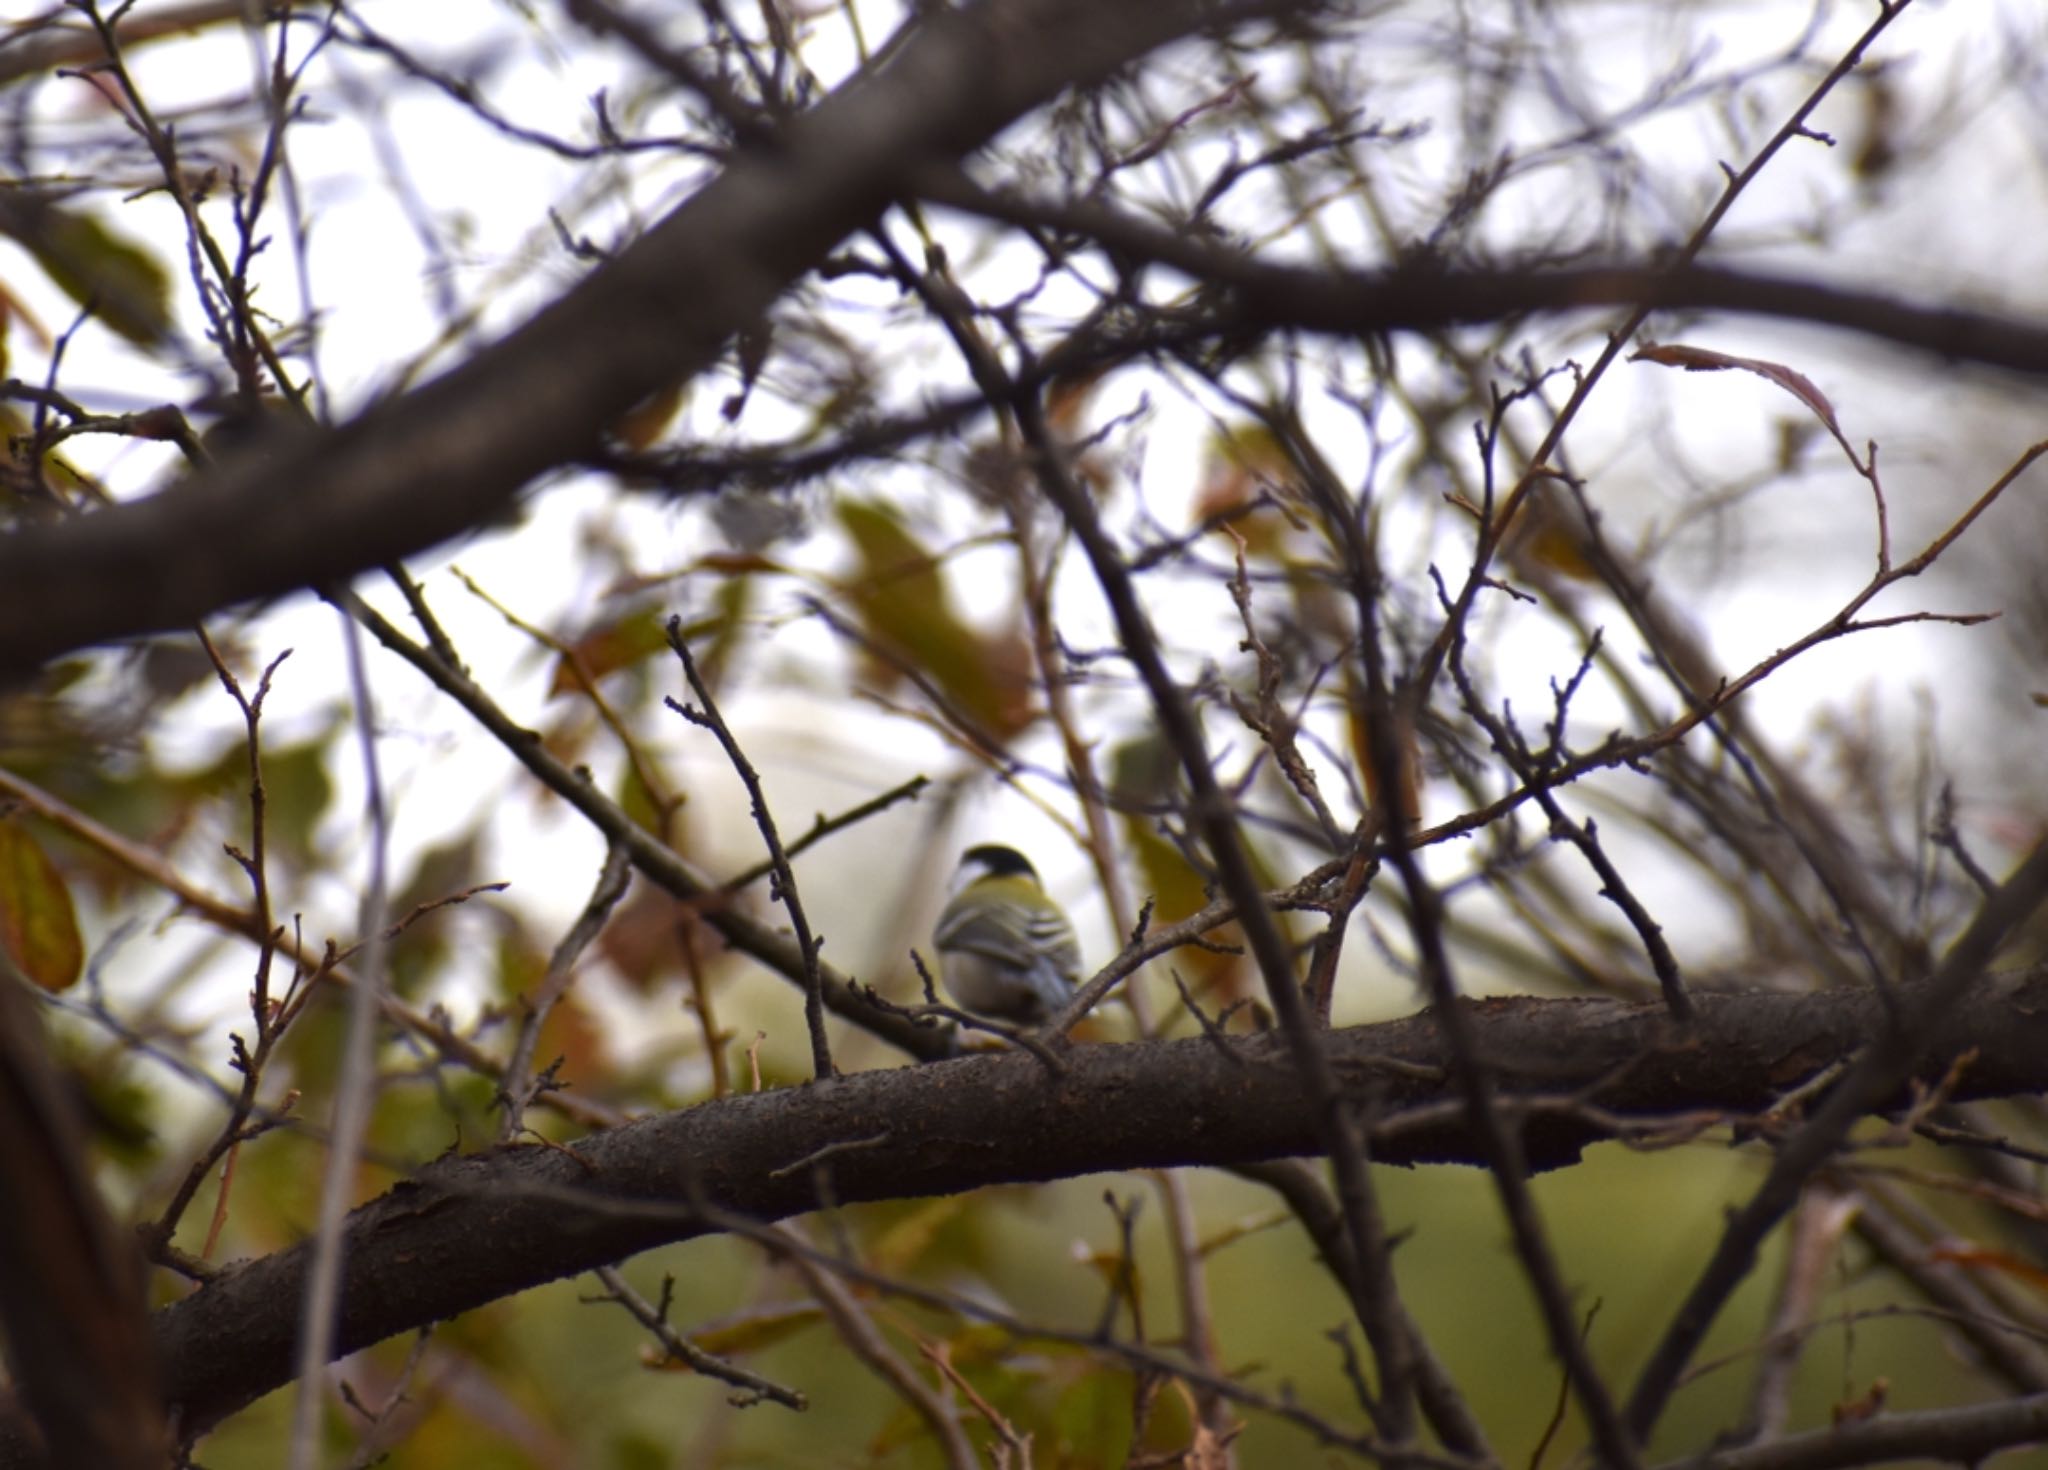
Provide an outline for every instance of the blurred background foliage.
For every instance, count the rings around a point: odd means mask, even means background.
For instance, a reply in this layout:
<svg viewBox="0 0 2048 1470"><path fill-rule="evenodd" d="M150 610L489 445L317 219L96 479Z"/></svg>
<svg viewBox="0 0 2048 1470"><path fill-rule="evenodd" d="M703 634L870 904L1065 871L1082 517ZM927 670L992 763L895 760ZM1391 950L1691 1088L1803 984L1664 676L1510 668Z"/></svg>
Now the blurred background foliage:
<svg viewBox="0 0 2048 1470"><path fill-rule="evenodd" d="M1210 898L1178 774L1079 556L1032 486L1032 452L980 393L936 301L952 291L987 348L1037 362L1122 311L1154 328L1205 298L1174 273L933 207L896 209L788 295L711 376L653 400L518 510L408 568L479 686L642 826L716 881L761 861L742 791L712 741L662 706L685 693L664 626L675 615L790 838L925 777L928 785L805 850L796 867L828 960L904 1004L956 850L997 837L1029 850L1103 963L1138 917L1177 922ZM302 6L245 32L239 5L137 6L125 80L102 66L84 15L62 8L0 28L9 169L0 211L0 345L10 375L0 515L30 525L154 491L279 407L254 337L288 364L293 411L338 421L486 344L712 175L725 130L634 50L541 8L468 0L439 7ZM1169 228L1302 264L1535 267L1673 248L1870 21L1868 7L1796 4L1341 6L1317 25L1174 49L1011 130L976 170L1045 196L1102 197ZM1397 668L1418 665L1488 526L1613 324L1590 313L1367 341L1280 331L1130 352L1045 393L1059 455L1114 528L1274 889L1327 861L1372 809L1356 611L1309 481L1344 485L1384 570L1381 637ZM156 1219L239 1088L227 1035L250 1032L252 885L305 958L356 942L370 835L335 615L304 596L208 621L219 664L253 693L266 667L260 839L251 814L249 729L206 654L185 634L64 659L0 694L0 943L38 986L95 1127L97 1178L124 1212ZM1871 575L1872 494L1802 398L1757 372L1696 375L1641 361L1610 369L1505 539L1461 646L1469 695L1444 680L1401 734L1463 985L1481 993L1655 997L1638 939L1533 810L1490 810L1512 785L1470 706L1582 751L1675 719L1681 645L1732 677L1833 614ZM1702 988L1812 988L1860 974L1828 881L1781 812L1793 783L1827 816L1871 902L1857 942L1908 969L1953 934L1977 895L1946 833L1998 873L2043 827L2044 503L2035 485L2002 499L1934 571L1872 609L2004 613L1987 628L1916 623L1822 645L1756 688L1728 745L1696 736L1650 774L1600 770L1569 789ZM710 1239L636 1258L625 1274L700 1343L804 1391L811 1411L728 1407L729 1388L661 1364L630 1317L568 1281L358 1356L343 1376L384 1422L330 1399L333 1462L375 1445L406 1467L940 1464L915 1418L843 1345L802 1277L744 1242ZM1714 260L2038 313L2048 140L2033 6L1913 6L1713 233ZM392 824L390 988L428 1027L385 1034L363 1198L437 1155L499 1138L496 1083L443 1035L500 1062L603 858L603 840L410 668L379 658L370 681ZM1173 1212L1190 1207L1222 1367L1340 1420L1356 1410L1331 1331L1349 1310L1270 1194L1204 1175L1174 1204L1153 1177L1112 1177L851 1210L797 1228L883 1272L1079 1331L1100 1314L1120 1236L1103 1191L1134 1202L1141 1334L1172 1343L1187 1320ZM545 1137L809 1075L798 990L727 947L698 907L636 882L548 1016L533 1053L575 1106L528 1115ZM1949 524L2041 430L2039 388L1796 327L1667 314L1653 334L1791 367L1823 390L1856 453L1874 438L1901 558ZM1609 1146L1536 1185L1599 1363L1627 1379L1764 1156L1718 1131L1656 1153ZM1530 1459L1559 1401L1559 1379L1484 1178L1380 1169L1404 1294L1504 1453ZM1138 1464L1186 1447L1197 1412L1184 1392L1140 1384L1092 1350L1010 1338L933 1308L867 1296L862 1310L910 1360L929 1347L1033 1439L1037 1466ZM288 1121L237 1149L179 1220L174 1245L215 1261L278 1250L310 1229L343 1017L323 991L263 1061L260 1099ZM1897 1409L1977 1401L1990 1380L1900 1305L1920 1299L1842 1224L1820 1281L1789 1422L1817 1426L1884 1383ZM847 76L901 15L852 4L673 8L669 40L748 90L773 77L792 103ZM1150 967L1091 1023L1097 1042L1194 1031L1182 997L1243 1027L1264 1004L1229 928ZM1746 1414L1782 1248L1724 1317L1652 1453L1698 1447ZM1359 907L1334 998L1340 1024L1419 1007L1401 897L1382 884ZM1915 1179L1880 1186L1926 1241L2002 1241L2016 1205ZM280 1463L281 1395L205 1442L215 1470ZM192 217L247 256L247 332L186 231ZM2015 1317L2038 1322L2040 1278L1990 1246L1971 1266ZM1316 1449L1296 1425L1252 1415L1238 1464L1304 1463ZM138 95L177 131L183 188L170 191L131 121ZM1616 566L1692 641L1661 639L1613 590ZM843 1069L904 1065L883 1042L839 1029ZM1325 811L1277 768L1274 726L1297 743ZM1956 1160L1917 1144L1882 1164L1961 1180ZM780 924L760 878L711 900ZM366 578L363 596L407 624L394 588ZM2030 1136L2038 1108L1993 1113ZM1584 1440L1568 1415L1551 1462Z"/></svg>

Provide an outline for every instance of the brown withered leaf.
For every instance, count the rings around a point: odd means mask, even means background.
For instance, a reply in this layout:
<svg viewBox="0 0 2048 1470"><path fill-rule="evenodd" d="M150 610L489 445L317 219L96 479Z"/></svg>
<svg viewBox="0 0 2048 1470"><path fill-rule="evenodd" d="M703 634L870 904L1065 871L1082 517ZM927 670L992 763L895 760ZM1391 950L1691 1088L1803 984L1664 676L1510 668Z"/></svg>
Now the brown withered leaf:
<svg viewBox="0 0 2048 1470"><path fill-rule="evenodd" d="M1752 373L1777 385L1800 400L1844 449L1853 463L1861 465L1840 426L1834 408L1825 394L1808 377L1781 363L1682 344L1649 344L1631 355L1630 361L1646 361L1691 372L1737 370Z"/></svg>

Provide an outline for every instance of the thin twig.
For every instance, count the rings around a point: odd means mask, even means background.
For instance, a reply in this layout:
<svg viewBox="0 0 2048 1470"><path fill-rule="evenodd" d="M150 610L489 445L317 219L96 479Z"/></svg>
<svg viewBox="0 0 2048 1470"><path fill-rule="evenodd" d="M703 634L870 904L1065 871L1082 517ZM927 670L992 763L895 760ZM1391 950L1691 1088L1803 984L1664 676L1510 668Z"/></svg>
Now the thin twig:
<svg viewBox="0 0 2048 1470"><path fill-rule="evenodd" d="M298 1387L295 1398L289 1463L292 1470L308 1470L315 1463L326 1366L330 1359L341 1305L343 1228L359 1154L367 1133L376 1085L375 1025L383 992L390 832L377 739L376 716L359 626L342 610L338 610L365 781L365 814L370 836L369 870L364 880L359 929L367 936L358 982L350 991L326 1161L323 1175L297 1349Z"/></svg>
<svg viewBox="0 0 2048 1470"><path fill-rule="evenodd" d="M1627 1404L1628 1421L1635 1434L1645 1437L1659 1418L1679 1377L1717 1314L1752 1268L1764 1238L1796 1200L1805 1182L1836 1149L1855 1120L1878 1098L1894 1090L1920 1057L1936 1016L1964 987L1977 982L2006 938L2048 900L2048 840L2036 846L1983 906L1928 980L1902 1009L1897 1024L1884 1031L1803 1126L1780 1147L1766 1176L1747 1204L1729 1218L1719 1243L1640 1372Z"/></svg>
<svg viewBox="0 0 2048 1470"><path fill-rule="evenodd" d="M732 1385L743 1391L728 1400L741 1408L765 1400L800 1412L810 1407L804 1394L742 1368L697 1346L668 1321L666 1303L673 1278L665 1278L664 1302L661 1307L649 1302L632 1287L617 1266L602 1266L594 1272L607 1290L603 1300L618 1304L655 1337L665 1355L704 1376Z"/></svg>
<svg viewBox="0 0 2048 1470"><path fill-rule="evenodd" d="M621 846L610 843L591 897L552 953L547 967L531 998L523 1001L526 1013L500 1081L498 1095L504 1111L499 1132L500 1142L514 1138L523 1130L525 1109L542 1090L533 1087L532 1064L542 1027L572 981L578 959L597 937L627 889L631 872L629 857Z"/></svg>
<svg viewBox="0 0 2048 1470"><path fill-rule="evenodd" d="M706 681L702 677L683 637L681 617L672 615L666 626L668 641L680 659L686 678L702 707L687 706L671 697L664 699L668 708L714 735L748 792L752 814L776 873L770 895L782 903L791 920L801 955L806 1024L811 1045L814 1077L824 1081L836 1075L825 1025L823 988L819 966L819 939L814 935L801 901L792 866L782 844L759 776L720 713Z"/></svg>
<svg viewBox="0 0 2048 1470"><path fill-rule="evenodd" d="M831 1260L813 1249L792 1226L780 1225L763 1228L758 1237L764 1245L791 1263L802 1274L811 1293L832 1320L841 1340L917 1414L934 1436L951 1470L973 1470L980 1463L950 1403L923 1383L880 1334L857 1299L837 1278L846 1273Z"/></svg>

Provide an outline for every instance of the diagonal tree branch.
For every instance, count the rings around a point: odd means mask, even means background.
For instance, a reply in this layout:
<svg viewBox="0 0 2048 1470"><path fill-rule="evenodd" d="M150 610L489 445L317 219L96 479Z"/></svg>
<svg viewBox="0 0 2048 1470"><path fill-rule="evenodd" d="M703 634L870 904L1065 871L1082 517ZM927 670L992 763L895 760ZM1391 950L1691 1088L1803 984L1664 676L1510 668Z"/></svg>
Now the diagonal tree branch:
<svg viewBox="0 0 2048 1470"><path fill-rule="evenodd" d="M1765 1237L1794 1202L1812 1174L1837 1149L1875 1097L1891 1095L1928 1055L1924 1046L1949 998L1971 985L2005 939L2048 900L2048 841L2042 842L1985 903L1930 977L1900 997L1892 1023L1881 1028L1844 1078L1778 1152L1764 1181L1744 1209L1730 1215L1714 1254L1675 1311L1665 1334L1642 1368L1626 1405L1630 1428L1646 1439L1711 1323L1750 1269Z"/></svg>
<svg viewBox="0 0 2048 1470"><path fill-rule="evenodd" d="M763 144L740 148L725 171L658 225L490 350L416 391L378 405L336 430L285 429L194 481L71 525L26 528L0 542L0 671L20 670L56 652L127 634L177 627L221 606L329 583L416 552L493 518L531 479L592 449L608 425L650 394L702 371L793 282L901 192L906 171L923 161L957 161L1066 87L1086 86L1160 45L1196 30L1295 6L1210 0L991 0L970 8L929 12L881 67L854 79Z"/></svg>

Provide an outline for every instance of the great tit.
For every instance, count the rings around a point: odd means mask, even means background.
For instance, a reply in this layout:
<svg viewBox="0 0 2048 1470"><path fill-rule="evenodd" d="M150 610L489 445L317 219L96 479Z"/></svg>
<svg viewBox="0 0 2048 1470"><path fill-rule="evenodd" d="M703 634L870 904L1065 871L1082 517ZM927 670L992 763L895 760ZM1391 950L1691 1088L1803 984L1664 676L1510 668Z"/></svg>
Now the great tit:
<svg viewBox="0 0 2048 1470"><path fill-rule="evenodd" d="M1028 1025L1043 1022L1069 998L1079 978L1081 952L1068 917L1046 893L1031 862L1015 849L1001 845L978 845L963 853L953 896L940 915L933 936L947 990L963 1008L997 1019Z"/></svg>

